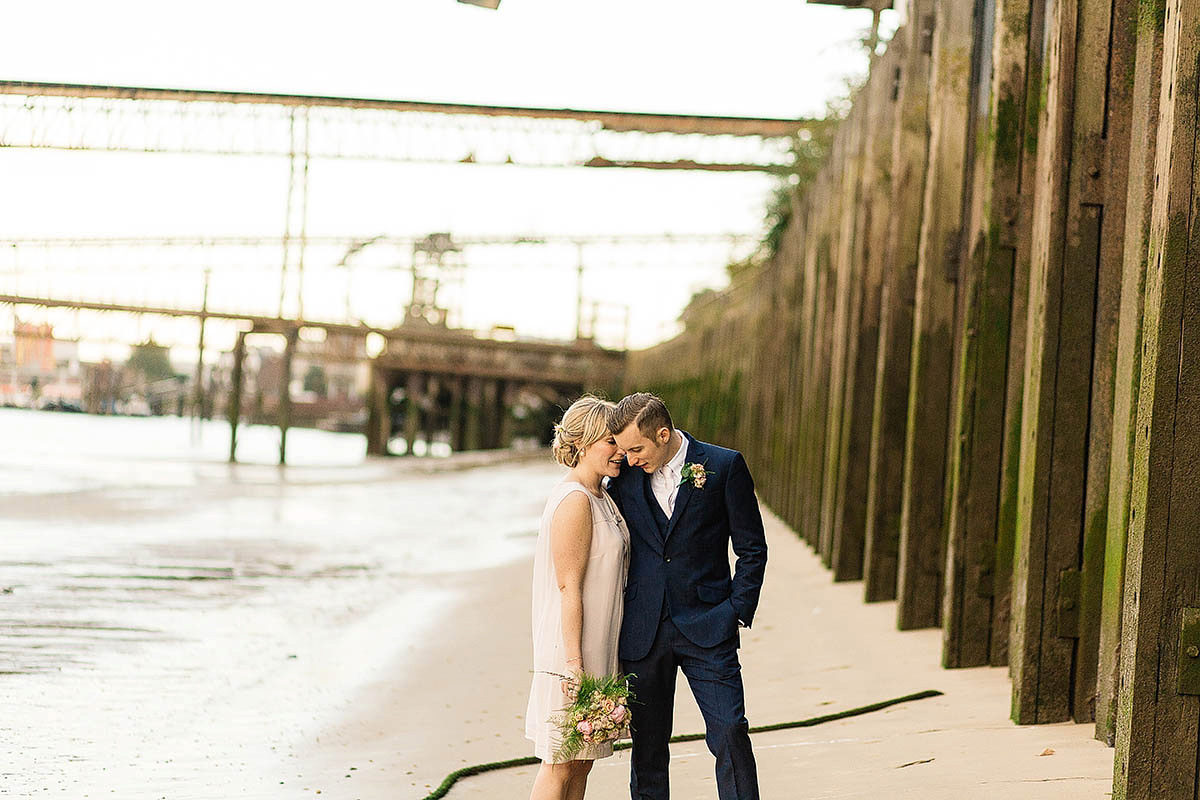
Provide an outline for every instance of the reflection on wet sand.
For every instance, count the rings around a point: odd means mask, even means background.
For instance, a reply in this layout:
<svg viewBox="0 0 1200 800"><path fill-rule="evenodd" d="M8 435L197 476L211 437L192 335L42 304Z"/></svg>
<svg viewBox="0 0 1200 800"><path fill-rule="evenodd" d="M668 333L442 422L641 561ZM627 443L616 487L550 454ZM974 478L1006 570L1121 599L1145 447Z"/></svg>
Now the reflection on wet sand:
<svg viewBox="0 0 1200 800"><path fill-rule="evenodd" d="M0 497L0 738L8 757L0 763L0 794L138 798L295 797L304 772L296 757L361 687L395 666L456 595L471 571L522 558L531 547L546 487L558 478L558 469L539 458L466 470L452 468L487 460L468 455L437 464L391 460L354 466L285 468L164 459L142 452L126 460L111 453L89 457L43 447L31 467L54 475L58 458L70 469L93 469L99 480L40 492L30 484ZM0 474L16 473L29 464L29 449L5 448Z"/></svg>

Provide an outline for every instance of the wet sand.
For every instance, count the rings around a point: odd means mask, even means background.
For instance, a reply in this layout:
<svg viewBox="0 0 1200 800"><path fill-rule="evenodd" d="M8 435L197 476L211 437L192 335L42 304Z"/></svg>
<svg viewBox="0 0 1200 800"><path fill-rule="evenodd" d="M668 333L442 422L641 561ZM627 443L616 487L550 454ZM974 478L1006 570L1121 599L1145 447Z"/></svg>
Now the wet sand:
<svg viewBox="0 0 1200 800"><path fill-rule="evenodd" d="M812 551L772 514L764 512L770 551L766 582L753 630L743 633L741 654L750 725L767 725L815 717L929 689L940 690L944 695L813 727L756 734L753 738L763 798L964 800L1096 800L1110 796L1113 751L1092 738L1092 725L1064 724L1018 727L1008 720L1010 685L1005 668L940 669L941 630L896 631L894 603L862 604L860 583L834 584ZM477 586L473 597L486 614L463 615L464 633L458 649L451 645L417 663L418 674L406 684L414 688L438 680L460 687L425 708L429 737L415 742L417 757L394 760L405 772L403 784L392 783L392 796L419 799L448 772L467 763L491 762L528 753L519 728L525 700L526 647L509 629L486 621L525 613L528 594L496 590L523 578L519 568L490 572L491 587ZM703 742L672 745L672 796L684 800L716 797L711 758ZM521 767L463 779L450 793L449 798L527 798L536 767ZM628 752L597 762L589 782L589 798L628 798ZM683 678L677 684L675 733L702 733L703 722ZM400 714L408 697L383 693L374 697ZM493 654L486 663L461 656L481 649ZM462 720L457 731L445 719Z"/></svg>
<svg viewBox="0 0 1200 800"><path fill-rule="evenodd" d="M371 461L360 466L286 468L178 461L130 460L131 479L115 480L124 462L89 485L73 479L42 493L31 480L0 502L0 796L162 798L305 797L370 767L369 756L341 765L324 758L328 731L342 719L369 715L368 687L406 680L421 644L444 637L450 610L491 570L529 557L546 489L562 472L540 455L465 454L448 459ZM413 727L402 717L379 720L379 731L400 749ZM422 701L443 691L426 685Z"/></svg>
<svg viewBox="0 0 1200 800"><path fill-rule="evenodd" d="M58 492L24 491L0 499L0 593L0 640L0 797L289 798L320 796L365 800L420 800L454 768L526 755L523 716L529 681L529 574L534 537L546 490L563 472L540 457L511 464L467 455L444 462L380 461L353 467L286 469L179 463L160 474L139 466L140 477ZM925 689L941 689L947 695L824 726L756 735L754 742L766 798L1102 798L1109 792L1112 752L1090 738L1089 726L1061 725L1019 728L1007 722L1008 683L1003 669L940 670L938 631L896 632L893 604L862 605L859 584L833 584L807 547L769 514L770 567L755 628L744 635L742 655L751 725L797 720ZM710 757L702 742L672 746L674 797L715 798ZM449 798L526 798L534 768L518 768L465 779ZM598 762L588 797L627 798L628 755ZM676 732L700 732L701 720L683 680L679 682Z"/></svg>

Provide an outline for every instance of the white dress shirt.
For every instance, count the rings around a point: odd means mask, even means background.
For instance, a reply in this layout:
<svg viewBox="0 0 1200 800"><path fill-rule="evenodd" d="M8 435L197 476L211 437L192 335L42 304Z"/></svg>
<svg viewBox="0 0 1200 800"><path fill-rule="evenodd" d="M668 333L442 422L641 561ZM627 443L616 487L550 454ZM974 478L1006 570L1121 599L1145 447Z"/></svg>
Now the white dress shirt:
<svg viewBox="0 0 1200 800"><path fill-rule="evenodd" d="M655 497L669 520L671 517L677 497L689 442L688 438L680 432L681 443L675 455L666 463L651 475L651 487Z"/></svg>

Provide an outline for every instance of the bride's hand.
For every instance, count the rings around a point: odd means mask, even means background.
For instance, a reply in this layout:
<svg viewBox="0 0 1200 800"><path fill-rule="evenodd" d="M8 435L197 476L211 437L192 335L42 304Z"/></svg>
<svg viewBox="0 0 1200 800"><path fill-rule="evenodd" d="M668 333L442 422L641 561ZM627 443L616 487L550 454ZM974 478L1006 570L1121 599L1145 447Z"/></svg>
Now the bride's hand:
<svg viewBox="0 0 1200 800"><path fill-rule="evenodd" d="M578 693L582 668L573 660L568 663L568 672L567 677L560 681L560 688L567 704L573 703Z"/></svg>

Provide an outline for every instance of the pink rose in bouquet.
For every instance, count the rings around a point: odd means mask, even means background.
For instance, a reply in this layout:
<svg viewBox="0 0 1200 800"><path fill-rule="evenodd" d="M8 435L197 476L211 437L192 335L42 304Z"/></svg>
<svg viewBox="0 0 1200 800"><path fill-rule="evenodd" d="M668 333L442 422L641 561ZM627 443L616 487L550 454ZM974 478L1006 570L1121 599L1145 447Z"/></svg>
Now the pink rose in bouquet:
<svg viewBox="0 0 1200 800"><path fill-rule="evenodd" d="M573 760L586 744L600 744L627 737L631 718L629 703L632 697L628 684L628 676L617 674L600 677L582 673L575 679L571 679L573 692L569 693L567 705L553 720L560 730L561 740L555 761Z"/></svg>

